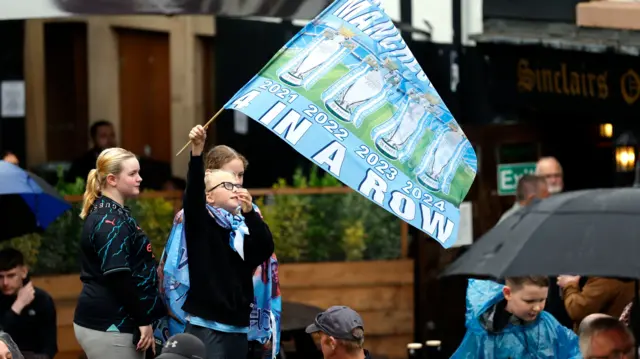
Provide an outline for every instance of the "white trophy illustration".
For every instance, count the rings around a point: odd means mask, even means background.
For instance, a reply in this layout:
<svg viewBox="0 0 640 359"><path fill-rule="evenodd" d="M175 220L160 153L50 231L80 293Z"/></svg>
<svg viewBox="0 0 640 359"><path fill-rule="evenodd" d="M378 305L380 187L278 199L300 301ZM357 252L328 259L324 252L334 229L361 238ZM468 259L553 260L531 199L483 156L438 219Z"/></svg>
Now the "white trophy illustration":
<svg viewBox="0 0 640 359"><path fill-rule="evenodd" d="M349 40L355 35L352 31L342 26L338 32L332 29L327 29L309 46L294 58L282 68L279 76L282 81L292 86L303 86L306 88L339 62L345 56L351 52L356 46L355 42Z"/></svg>
<svg viewBox="0 0 640 359"><path fill-rule="evenodd" d="M437 118L438 118L442 117L443 113L442 109L439 106L441 102L440 98L437 97L429 93L425 93L424 98L426 101L427 110Z"/></svg>
<svg viewBox="0 0 640 359"><path fill-rule="evenodd" d="M423 132L424 122L430 117L424 98L421 94L415 92L411 92L401 108L398 115L386 124L383 124L381 130L375 137L374 141L377 148L386 156L391 159L398 159L402 160L413 148Z"/></svg>
<svg viewBox="0 0 640 359"><path fill-rule="evenodd" d="M441 191L448 193L449 186L446 182L452 180L454 176L467 144L466 137L458 125L452 122L445 124L439 121L442 126L435 132L433 140L427 148L420 164L415 171L417 181L424 186L434 191Z"/></svg>
<svg viewBox="0 0 640 359"><path fill-rule="evenodd" d="M382 67L373 55L367 55L361 64L338 81L327 90L325 104L328 109L339 119L346 122L351 122L358 127L360 124L358 119L364 117L364 113L370 113L376 110L381 105L386 93L400 83L400 76L396 73L397 65L393 62L387 59Z"/></svg>

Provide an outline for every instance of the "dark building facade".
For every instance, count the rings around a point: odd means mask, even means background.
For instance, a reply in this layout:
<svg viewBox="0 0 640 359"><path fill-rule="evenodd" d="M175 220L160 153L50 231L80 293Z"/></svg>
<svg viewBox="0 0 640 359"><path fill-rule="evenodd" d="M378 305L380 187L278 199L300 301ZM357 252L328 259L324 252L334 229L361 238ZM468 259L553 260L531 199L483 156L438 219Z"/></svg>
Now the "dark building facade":
<svg viewBox="0 0 640 359"><path fill-rule="evenodd" d="M6 81L24 81L24 69L23 65L24 53L24 20L0 21L0 34L2 34L3 45L0 51L0 83ZM12 117L6 118L0 117L0 153L6 151L10 151L16 154L20 160L22 165L26 162L25 117ZM0 96L0 102L4 100Z"/></svg>
<svg viewBox="0 0 640 359"><path fill-rule="evenodd" d="M521 1L485 0L484 5L484 33L475 37L477 57L482 63L482 80L467 84L467 92L463 104L471 97L482 98L486 105L478 107L479 118L476 122L499 126L528 124L535 127L539 133L532 139L539 144L539 155L555 155L565 167L566 190L614 186L614 171L613 140L623 132L640 130L640 126L635 119L640 112L640 66L637 61L640 50L640 33L612 30L581 28L575 25L575 8L579 1L569 0L548 2L543 0L532 7L531 2ZM613 138L600 137L599 124L613 124Z"/></svg>
<svg viewBox="0 0 640 359"><path fill-rule="evenodd" d="M576 6L581 0L483 0L483 33L473 36L477 46L452 48L460 54L460 84L452 108L478 154L478 172L473 187L465 199L473 202L473 226L476 239L494 226L498 218L513 202L513 197L497 195L496 166L502 163L534 162L541 156L555 156L563 166L566 191L620 185L615 169L614 145L616 137L627 131L640 132L640 125L636 119L640 113L640 36L634 32L576 27ZM460 249L444 250L430 241L417 241L416 291L422 295L415 305L422 308L419 321L416 325L417 340L438 339L443 340L442 357L448 357L455 351L464 334L466 280L458 278L437 279L432 273L438 273L462 253ZM613 138L604 138L600 132L600 124L613 124Z"/></svg>

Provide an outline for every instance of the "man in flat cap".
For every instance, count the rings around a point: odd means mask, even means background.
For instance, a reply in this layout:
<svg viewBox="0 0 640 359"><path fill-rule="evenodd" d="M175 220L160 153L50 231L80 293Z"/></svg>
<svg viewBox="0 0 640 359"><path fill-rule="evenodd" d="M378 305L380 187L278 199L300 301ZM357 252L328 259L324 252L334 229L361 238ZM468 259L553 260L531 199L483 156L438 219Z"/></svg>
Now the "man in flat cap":
<svg viewBox="0 0 640 359"><path fill-rule="evenodd" d="M314 323L305 328L307 333L318 336L320 340L320 344L324 359L372 359L368 351L363 348L364 340L364 325L362 319L359 314L349 307L343 306L333 306L316 316Z"/></svg>

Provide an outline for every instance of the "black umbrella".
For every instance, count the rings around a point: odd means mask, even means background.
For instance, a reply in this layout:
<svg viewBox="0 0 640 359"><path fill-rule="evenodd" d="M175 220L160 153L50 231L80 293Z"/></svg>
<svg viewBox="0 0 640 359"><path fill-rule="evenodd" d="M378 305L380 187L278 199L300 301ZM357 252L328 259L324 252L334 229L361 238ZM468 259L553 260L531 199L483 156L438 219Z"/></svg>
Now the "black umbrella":
<svg viewBox="0 0 640 359"><path fill-rule="evenodd" d="M511 276L539 275L550 276L565 274L608 277L640 278L640 261L638 257L640 250L640 188L618 188L577 191L559 194L530 205L513 214L483 236L465 253L445 270L443 276L457 275L484 276L499 278Z"/></svg>

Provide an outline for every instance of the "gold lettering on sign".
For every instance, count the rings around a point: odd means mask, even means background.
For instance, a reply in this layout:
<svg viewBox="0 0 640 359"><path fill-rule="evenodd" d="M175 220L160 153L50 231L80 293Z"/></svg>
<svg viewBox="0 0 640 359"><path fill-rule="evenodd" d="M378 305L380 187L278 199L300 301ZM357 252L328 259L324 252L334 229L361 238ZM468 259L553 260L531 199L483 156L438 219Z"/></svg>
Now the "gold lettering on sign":
<svg viewBox="0 0 640 359"><path fill-rule="evenodd" d="M590 98L607 99L609 95L609 90L607 81L608 71L604 71L601 73L596 73L580 71L570 71L566 63L560 63L559 68L532 68L528 59L520 59L517 68L517 87L520 92L531 92L546 93L567 96L580 96Z"/></svg>
<svg viewBox="0 0 640 359"><path fill-rule="evenodd" d="M620 80L621 86L621 93L624 100L630 105L634 104L640 96L640 78L636 72L632 69L630 69L625 73L623 74Z"/></svg>

